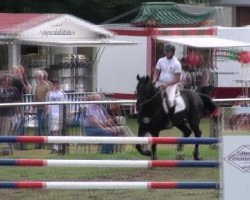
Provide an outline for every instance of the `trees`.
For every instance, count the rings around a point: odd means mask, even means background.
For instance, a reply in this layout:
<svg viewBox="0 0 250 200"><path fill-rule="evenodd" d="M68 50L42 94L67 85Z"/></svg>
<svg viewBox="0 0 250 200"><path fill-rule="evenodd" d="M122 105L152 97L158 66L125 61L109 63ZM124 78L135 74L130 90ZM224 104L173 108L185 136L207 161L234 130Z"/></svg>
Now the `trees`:
<svg viewBox="0 0 250 200"><path fill-rule="evenodd" d="M149 2L146 0L94 0L37 0L0 0L0 12L26 13L65 13L74 15L91 22L97 24L112 18L140 6L142 2ZM203 3L208 2L208 0L171 0L178 3ZM166 0L158 0L158 3L162 1L166 2Z"/></svg>

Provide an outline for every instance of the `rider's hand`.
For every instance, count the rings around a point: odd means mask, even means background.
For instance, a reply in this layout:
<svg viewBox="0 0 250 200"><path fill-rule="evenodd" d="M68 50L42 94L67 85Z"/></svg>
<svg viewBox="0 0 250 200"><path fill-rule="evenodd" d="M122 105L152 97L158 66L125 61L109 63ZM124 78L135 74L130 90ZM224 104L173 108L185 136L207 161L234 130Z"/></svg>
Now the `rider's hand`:
<svg viewBox="0 0 250 200"><path fill-rule="evenodd" d="M161 86L160 86L162 89L166 89L168 86L168 84L161 84Z"/></svg>

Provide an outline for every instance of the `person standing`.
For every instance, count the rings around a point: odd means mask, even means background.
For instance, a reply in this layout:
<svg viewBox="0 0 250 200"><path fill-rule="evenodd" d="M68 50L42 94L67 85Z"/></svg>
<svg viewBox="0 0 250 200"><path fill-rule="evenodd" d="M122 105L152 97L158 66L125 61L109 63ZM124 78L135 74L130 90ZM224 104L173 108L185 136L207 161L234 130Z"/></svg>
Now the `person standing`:
<svg viewBox="0 0 250 200"><path fill-rule="evenodd" d="M171 44L168 44L164 45L164 49L165 56L159 59L157 62L154 73L153 78L153 83L154 83L156 87L162 88L164 92L165 90L166 96L164 99L163 107L165 111L169 113L170 119L174 114L175 105L174 102L175 96L177 89L177 87L181 80L181 75L182 69L180 61L176 58L175 53L175 46ZM168 111L165 106L165 102L168 106Z"/></svg>
<svg viewBox="0 0 250 200"><path fill-rule="evenodd" d="M12 86L16 88L18 93L19 101L20 102L24 101L23 100L23 95L26 94L30 93L31 89L30 85L27 79L27 74L26 76L25 70L23 66L17 66L12 68L12 77L11 82ZM25 134L26 129L25 126L25 121L24 110L25 106L19 106L20 111L19 114L20 115L15 115L16 120L15 131L15 135L20 136L24 136ZM22 143L15 145L15 148L20 148L18 149L22 150L26 149L25 145Z"/></svg>
<svg viewBox="0 0 250 200"><path fill-rule="evenodd" d="M202 68L201 80L200 87L200 91L201 93L211 97L212 96L213 86L213 72L210 70L212 70L209 66Z"/></svg>
<svg viewBox="0 0 250 200"><path fill-rule="evenodd" d="M4 136L8 136L13 134L14 129L13 118L15 114L19 114L18 107L16 106L1 106L0 109L0 135ZM11 76L9 75L3 74L1 75L0 76L0 103L15 103L19 101L17 90L11 84ZM6 155L13 153L13 145L11 144L4 143L2 144L1 145L1 154Z"/></svg>
<svg viewBox="0 0 250 200"><path fill-rule="evenodd" d="M46 117L48 114L48 122L49 134L53 136L60 136L63 126L63 105L48 105L46 111ZM65 101L67 100L67 96L65 92L60 89L60 84L59 80L55 78L51 80L52 86L52 90L48 92L46 97L46 101L52 102L59 101ZM61 152L62 149L60 148L63 146L56 144L52 144L51 149L51 153Z"/></svg>
<svg viewBox="0 0 250 200"><path fill-rule="evenodd" d="M50 84L45 81L44 80L44 74L41 70L37 70L36 72L35 70L35 77L36 85L34 94L34 98L35 102L44 102L46 101L46 97L47 93L51 90ZM46 126L45 109L45 105L36 105L35 107L37 111L37 117L38 127L36 133L37 136L45 135L46 131ZM41 145L37 145L36 148L41 148Z"/></svg>

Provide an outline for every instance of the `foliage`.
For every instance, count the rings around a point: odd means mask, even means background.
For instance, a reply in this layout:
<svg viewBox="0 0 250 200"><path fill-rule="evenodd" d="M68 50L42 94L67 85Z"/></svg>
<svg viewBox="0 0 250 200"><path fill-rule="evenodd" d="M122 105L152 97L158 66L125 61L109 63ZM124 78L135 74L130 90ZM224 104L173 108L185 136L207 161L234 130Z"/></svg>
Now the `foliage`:
<svg viewBox="0 0 250 200"><path fill-rule="evenodd" d="M74 15L91 22L97 24L122 14L132 9L136 8L140 6L142 2L149 2L145 0L109 0L105 1L101 0L38 0L0 0L0 12L27 13L65 13ZM187 4L190 3L194 4L195 3L204 3L208 0L172 0L172 2ZM125 17L125 20L130 20L134 18L133 14L131 19ZM165 0L159 0L156 2L168 2Z"/></svg>

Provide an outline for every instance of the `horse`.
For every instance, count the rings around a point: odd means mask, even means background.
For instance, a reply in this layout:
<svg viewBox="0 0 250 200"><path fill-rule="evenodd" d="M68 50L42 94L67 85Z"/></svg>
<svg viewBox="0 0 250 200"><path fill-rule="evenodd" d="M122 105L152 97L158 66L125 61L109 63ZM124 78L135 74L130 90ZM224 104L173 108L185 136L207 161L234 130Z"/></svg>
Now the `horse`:
<svg viewBox="0 0 250 200"><path fill-rule="evenodd" d="M169 120L171 119L172 125L179 129L182 133L184 137L189 137L193 131L196 138L201 137L202 133L199 127L200 121L206 110L212 113L217 109L217 106L212 102L211 98L205 95L195 92L197 91L186 89L180 90L180 94L184 101L186 106L184 110L176 113L171 117L164 111L162 101L161 89L155 87L151 80L149 76L140 77L138 73L137 78L138 82L136 87L137 97L136 107L138 112L137 119L139 125L138 132L138 137L144 137L148 132L153 137L159 137L160 130L168 129ZM151 144L151 150L147 149L143 149L141 144L137 144L135 146L139 153L146 156L150 156L152 160L157 160L157 144ZM198 160L202 159L199 152L199 145L195 143L193 154L194 160ZM184 159L184 155L182 154L183 146L182 144L177 144L177 159Z"/></svg>

